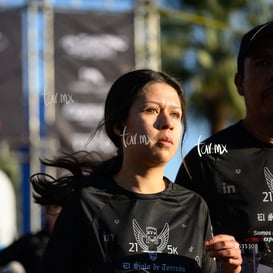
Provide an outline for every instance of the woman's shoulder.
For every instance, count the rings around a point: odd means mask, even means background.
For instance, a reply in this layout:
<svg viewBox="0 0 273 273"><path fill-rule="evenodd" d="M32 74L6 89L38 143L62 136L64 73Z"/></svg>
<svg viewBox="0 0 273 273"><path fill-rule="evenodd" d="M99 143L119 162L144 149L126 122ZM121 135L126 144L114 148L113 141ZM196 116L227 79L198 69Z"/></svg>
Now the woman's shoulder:
<svg viewBox="0 0 273 273"><path fill-rule="evenodd" d="M207 205L204 199L197 193L179 184L175 183L171 183L172 193L177 199L179 201L183 203L187 203L192 204L193 207L194 203L196 205L203 206L201 207L207 208Z"/></svg>
<svg viewBox="0 0 273 273"><path fill-rule="evenodd" d="M114 186L115 186L113 182L113 177L109 175L90 175L85 177L84 177L82 183L81 181L82 186L80 192L81 197L85 197L91 195L96 196L105 196L112 195Z"/></svg>

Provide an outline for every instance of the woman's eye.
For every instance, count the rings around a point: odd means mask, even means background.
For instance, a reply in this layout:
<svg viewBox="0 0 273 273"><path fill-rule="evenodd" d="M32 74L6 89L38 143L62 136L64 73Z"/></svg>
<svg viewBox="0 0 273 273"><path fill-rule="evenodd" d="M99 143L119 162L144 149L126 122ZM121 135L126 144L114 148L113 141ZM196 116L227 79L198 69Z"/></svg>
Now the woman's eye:
<svg viewBox="0 0 273 273"><path fill-rule="evenodd" d="M154 108L148 108L144 111L151 113L157 113L160 111L158 109Z"/></svg>
<svg viewBox="0 0 273 273"><path fill-rule="evenodd" d="M181 117L181 116L180 112L172 112L171 115L173 118L180 119Z"/></svg>

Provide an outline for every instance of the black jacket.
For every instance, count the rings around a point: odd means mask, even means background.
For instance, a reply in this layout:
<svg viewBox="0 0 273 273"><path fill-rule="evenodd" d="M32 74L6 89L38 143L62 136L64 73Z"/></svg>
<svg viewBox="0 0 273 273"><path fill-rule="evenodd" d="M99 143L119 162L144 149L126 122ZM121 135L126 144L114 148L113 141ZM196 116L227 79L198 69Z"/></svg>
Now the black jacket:
<svg viewBox="0 0 273 273"><path fill-rule="evenodd" d="M11 245L0 251L0 266L5 266L12 261L16 261L21 263L27 273L39 273L41 265L42 258L49 238L49 233L44 230L37 233L26 235L13 242Z"/></svg>

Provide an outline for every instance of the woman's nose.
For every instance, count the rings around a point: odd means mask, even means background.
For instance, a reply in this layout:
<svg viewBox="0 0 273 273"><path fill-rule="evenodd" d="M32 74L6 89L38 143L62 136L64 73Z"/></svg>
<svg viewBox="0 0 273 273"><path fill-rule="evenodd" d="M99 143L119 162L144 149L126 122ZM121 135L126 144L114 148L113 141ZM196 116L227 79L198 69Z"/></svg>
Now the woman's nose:
<svg viewBox="0 0 273 273"><path fill-rule="evenodd" d="M173 120L171 116L169 114L165 113L161 113L159 117L158 124L158 128L162 130L163 129L173 129Z"/></svg>

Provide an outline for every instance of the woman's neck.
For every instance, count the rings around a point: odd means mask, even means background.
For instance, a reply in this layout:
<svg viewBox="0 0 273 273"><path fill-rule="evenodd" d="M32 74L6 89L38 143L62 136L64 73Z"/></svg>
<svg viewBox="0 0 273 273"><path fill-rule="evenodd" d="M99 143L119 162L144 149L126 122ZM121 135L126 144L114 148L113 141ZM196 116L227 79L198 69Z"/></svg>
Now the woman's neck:
<svg viewBox="0 0 273 273"><path fill-rule="evenodd" d="M120 171L114 176L116 183L121 187L129 191L138 193L147 194L151 194L161 192L165 190L168 184L164 179L164 168L161 167L153 168L143 171L139 170L122 167Z"/></svg>

